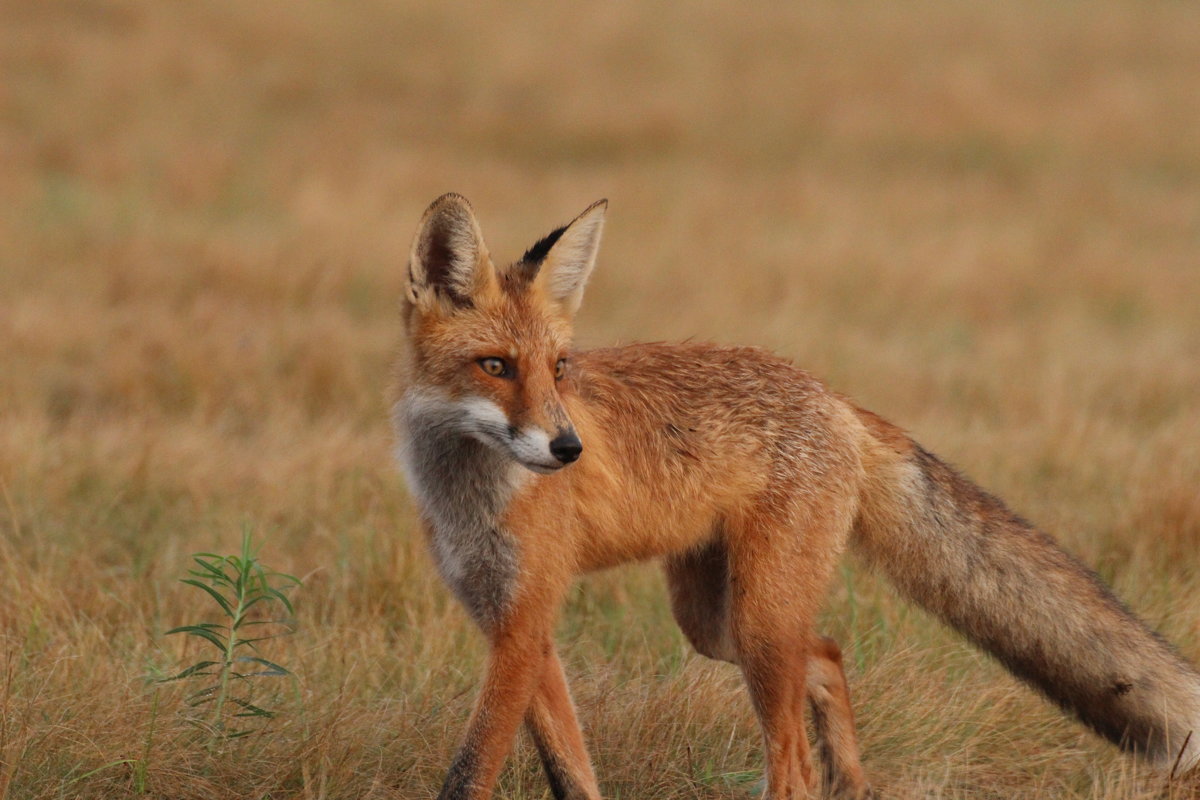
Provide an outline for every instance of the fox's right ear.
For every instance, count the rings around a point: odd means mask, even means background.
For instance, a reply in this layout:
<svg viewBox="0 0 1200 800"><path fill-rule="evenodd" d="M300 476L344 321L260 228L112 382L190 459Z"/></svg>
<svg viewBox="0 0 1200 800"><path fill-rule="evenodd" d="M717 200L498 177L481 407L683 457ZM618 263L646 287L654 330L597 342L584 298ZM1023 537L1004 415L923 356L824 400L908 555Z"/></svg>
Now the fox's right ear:
<svg viewBox="0 0 1200 800"><path fill-rule="evenodd" d="M406 300L421 310L428 311L440 306L445 310L472 305L474 299L496 282L495 272L480 230L469 202L461 195L449 193L436 199L424 213L412 246L408 267Z"/></svg>
<svg viewBox="0 0 1200 800"><path fill-rule="evenodd" d="M525 254L524 261L536 270L535 284L540 285L550 299L569 317L573 316L580 306L584 288L596 262L607 206L607 200L599 200L590 206L569 224L556 230L535 245Z"/></svg>

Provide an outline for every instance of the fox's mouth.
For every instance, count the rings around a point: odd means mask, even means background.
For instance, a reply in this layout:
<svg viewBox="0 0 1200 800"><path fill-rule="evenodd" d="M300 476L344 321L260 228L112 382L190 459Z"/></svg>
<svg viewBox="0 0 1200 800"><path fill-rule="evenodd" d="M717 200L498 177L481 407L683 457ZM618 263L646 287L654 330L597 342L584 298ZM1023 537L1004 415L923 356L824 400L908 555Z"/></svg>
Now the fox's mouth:
<svg viewBox="0 0 1200 800"><path fill-rule="evenodd" d="M521 466L535 473L545 475L553 474L563 468L566 464L556 459L550 459L543 461L530 459L517 452L513 438L490 431L476 432L475 437L482 442L493 447Z"/></svg>
<svg viewBox="0 0 1200 800"><path fill-rule="evenodd" d="M533 462L516 459L520 465L538 474L547 475L555 473L567 465L560 462Z"/></svg>
<svg viewBox="0 0 1200 800"><path fill-rule="evenodd" d="M578 450L572 450L568 453L563 453L557 439L551 440L543 430L537 428L517 429L510 427L501 441L509 456L520 465L537 474L547 475L555 473L578 458Z"/></svg>

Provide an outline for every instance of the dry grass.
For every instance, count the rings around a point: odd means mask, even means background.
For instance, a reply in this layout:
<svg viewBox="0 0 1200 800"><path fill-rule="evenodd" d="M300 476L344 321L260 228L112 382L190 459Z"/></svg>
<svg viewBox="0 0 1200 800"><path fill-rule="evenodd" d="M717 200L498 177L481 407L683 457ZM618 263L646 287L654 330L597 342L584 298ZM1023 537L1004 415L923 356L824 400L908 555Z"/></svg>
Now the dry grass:
<svg viewBox="0 0 1200 800"><path fill-rule="evenodd" d="M695 336L763 344L785 353L896 422L1061 537L1192 658L1200 657L1200 209L1200 8L1172 2L791 4L612 2L590 7L316 2L0 2L0 623L0 798L128 797L142 768L149 795L166 798L432 798L469 708L483 647L432 573L390 455L384 391L404 252L421 209L448 188L473 198L495 253L511 255L600 195L611 198L609 236L579 324L584 342ZM825 626L848 647L869 772L887 797L1153 797L1158 785L850 564L832 595ZM588 578L573 595L560 637L606 795L613 798L742 798L759 765L757 732L733 671L692 656L670 621L656 571L647 566ZM301 631L270 652L298 675L275 702L285 711L266 733L209 755L181 723L179 687L153 688L143 676L177 668L193 652L163 631L204 614L196 592L177 583L193 550L234 551L244 522L258 530L268 564L306 579L296 598ZM502 797L547 797L529 746L521 745L503 779Z"/></svg>

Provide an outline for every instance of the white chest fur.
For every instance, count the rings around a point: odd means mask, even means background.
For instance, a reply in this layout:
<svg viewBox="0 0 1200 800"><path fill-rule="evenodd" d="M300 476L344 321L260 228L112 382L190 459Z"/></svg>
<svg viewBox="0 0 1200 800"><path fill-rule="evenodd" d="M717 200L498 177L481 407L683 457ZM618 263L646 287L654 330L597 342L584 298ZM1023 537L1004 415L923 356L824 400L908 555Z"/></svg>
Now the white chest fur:
<svg viewBox="0 0 1200 800"><path fill-rule="evenodd" d="M393 414L398 440L397 457L410 489L429 528L431 549L440 574L478 623L486 625L497 618L511 599L518 571L519 553L515 539L499 524L501 513L523 480L533 476L492 447L472 435L469 405L426 390L410 390L399 400Z"/></svg>

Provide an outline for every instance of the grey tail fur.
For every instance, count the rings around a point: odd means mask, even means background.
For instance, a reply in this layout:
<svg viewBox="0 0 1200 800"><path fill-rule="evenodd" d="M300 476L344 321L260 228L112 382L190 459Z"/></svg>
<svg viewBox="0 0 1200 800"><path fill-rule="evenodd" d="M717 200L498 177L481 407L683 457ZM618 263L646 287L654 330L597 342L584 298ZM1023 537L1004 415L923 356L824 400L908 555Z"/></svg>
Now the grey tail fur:
<svg viewBox="0 0 1200 800"><path fill-rule="evenodd" d="M1124 750L1137 753L1180 773L1200 764L1200 674L1163 639L1133 615L1087 567L1061 549L1054 540L1008 510L1003 503L915 444L907 459L889 464L870 476L871 488L864 496L854 537L855 548L891 579L902 594L946 622L1054 702Z"/></svg>

